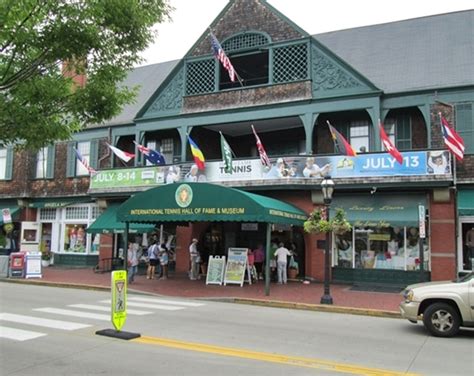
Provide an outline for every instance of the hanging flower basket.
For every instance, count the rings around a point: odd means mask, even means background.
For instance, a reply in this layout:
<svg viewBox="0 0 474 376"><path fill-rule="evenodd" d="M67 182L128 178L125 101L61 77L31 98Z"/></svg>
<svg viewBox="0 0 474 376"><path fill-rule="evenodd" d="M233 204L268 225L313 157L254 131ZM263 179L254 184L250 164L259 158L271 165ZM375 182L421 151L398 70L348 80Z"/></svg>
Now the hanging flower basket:
<svg viewBox="0 0 474 376"><path fill-rule="evenodd" d="M345 211L341 208L336 209L336 214L334 218L328 221L324 212L324 209L321 208L313 210L308 218L304 223L304 228L305 232L312 233L324 233L333 232L338 235L343 234L351 230L352 228L351 224L347 221Z"/></svg>

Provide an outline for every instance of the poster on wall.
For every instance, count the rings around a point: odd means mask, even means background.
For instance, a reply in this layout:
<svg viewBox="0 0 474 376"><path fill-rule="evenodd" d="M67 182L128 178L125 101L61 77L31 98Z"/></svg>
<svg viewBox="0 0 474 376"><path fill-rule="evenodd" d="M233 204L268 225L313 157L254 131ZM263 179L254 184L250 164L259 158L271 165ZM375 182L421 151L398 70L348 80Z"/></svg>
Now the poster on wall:
<svg viewBox="0 0 474 376"><path fill-rule="evenodd" d="M238 284L242 287L244 282L245 270L247 270L249 276L249 270L247 252L247 248L229 248L228 253L228 259L225 270L224 285L231 284Z"/></svg>
<svg viewBox="0 0 474 376"><path fill-rule="evenodd" d="M224 279L225 261L225 256L219 257L221 256L210 256L209 258L208 267L207 271L206 284L215 284L222 285Z"/></svg>

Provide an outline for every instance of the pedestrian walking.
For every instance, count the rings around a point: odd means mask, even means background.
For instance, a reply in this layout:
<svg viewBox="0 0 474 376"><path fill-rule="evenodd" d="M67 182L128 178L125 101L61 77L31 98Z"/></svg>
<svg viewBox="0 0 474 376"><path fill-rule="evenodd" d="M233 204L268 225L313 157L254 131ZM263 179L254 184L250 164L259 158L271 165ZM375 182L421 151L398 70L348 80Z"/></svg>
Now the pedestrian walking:
<svg viewBox="0 0 474 376"><path fill-rule="evenodd" d="M159 257L161 268L161 277L160 279L164 280L168 279L168 270L169 256L168 251L165 244L163 242L160 247L160 252Z"/></svg>
<svg viewBox="0 0 474 376"><path fill-rule="evenodd" d="M130 284L134 282L134 276L137 274L138 270L138 260L137 249L131 241L129 241L128 244L127 256L128 270L128 284Z"/></svg>
<svg viewBox="0 0 474 376"><path fill-rule="evenodd" d="M158 264L159 260L158 258L159 254L159 250L157 244L153 241L151 245L148 249L148 253L149 265L147 271L147 279L154 279L156 268Z"/></svg>

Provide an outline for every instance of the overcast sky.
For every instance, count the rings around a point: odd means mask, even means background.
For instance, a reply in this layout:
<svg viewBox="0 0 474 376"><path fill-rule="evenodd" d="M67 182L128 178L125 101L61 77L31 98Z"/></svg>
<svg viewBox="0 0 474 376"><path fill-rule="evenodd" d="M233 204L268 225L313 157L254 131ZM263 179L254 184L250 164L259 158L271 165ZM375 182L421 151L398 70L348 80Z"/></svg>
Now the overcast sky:
<svg viewBox="0 0 474 376"><path fill-rule="evenodd" d="M331 31L376 24L462 10L473 9L473 0L458 0L438 1L416 0L400 0L396 1L378 0L268 0L268 2L295 23L310 34L316 34ZM229 0L169 0L170 4L175 8L171 16L173 20L157 26L158 34L154 42L142 55L145 60L141 65L145 65L182 58L227 4Z"/></svg>

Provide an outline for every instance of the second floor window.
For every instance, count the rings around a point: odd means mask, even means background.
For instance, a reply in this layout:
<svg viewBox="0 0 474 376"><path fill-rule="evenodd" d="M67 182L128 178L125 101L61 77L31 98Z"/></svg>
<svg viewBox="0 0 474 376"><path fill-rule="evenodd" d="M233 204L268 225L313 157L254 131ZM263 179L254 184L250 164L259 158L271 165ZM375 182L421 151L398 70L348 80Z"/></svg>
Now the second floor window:
<svg viewBox="0 0 474 376"><path fill-rule="evenodd" d="M368 152L369 150L370 139L369 136L369 124L365 121L352 121L350 125L349 133L350 143L353 148L356 152Z"/></svg>
<svg viewBox="0 0 474 376"><path fill-rule="evenodd" d="M39 179L43 179L46 178L46 174L48 161L48 149L49 148L45 147L39 150L36 155L36 169L35 178Z"/></svg>
<svg viewBox="0 0 474 376"><path fill-rule="evenodd" d="M408 150L412 149L412 138L411 119L409 115L404 114L391 118L387 118L384 124L384 129L389 137L390 139L399 150Z"/></svg>
<svg viewBox="0 0 474 376"><path fill-rule="evenodd" d="M7 153L7 149L0 149L0 180L4 180L6 177Z"/></svg>
<svg viewBox="0 0 474 376"><path fill-rule="evenodd" d="M80 153L87 161L90 166L91 156L91 151L90 142L86 141L88 142L78 142L77 145L77 149ZM89 175L89 171L88 170L80 161L76 159L76 175L78 176Z"/></svg>

